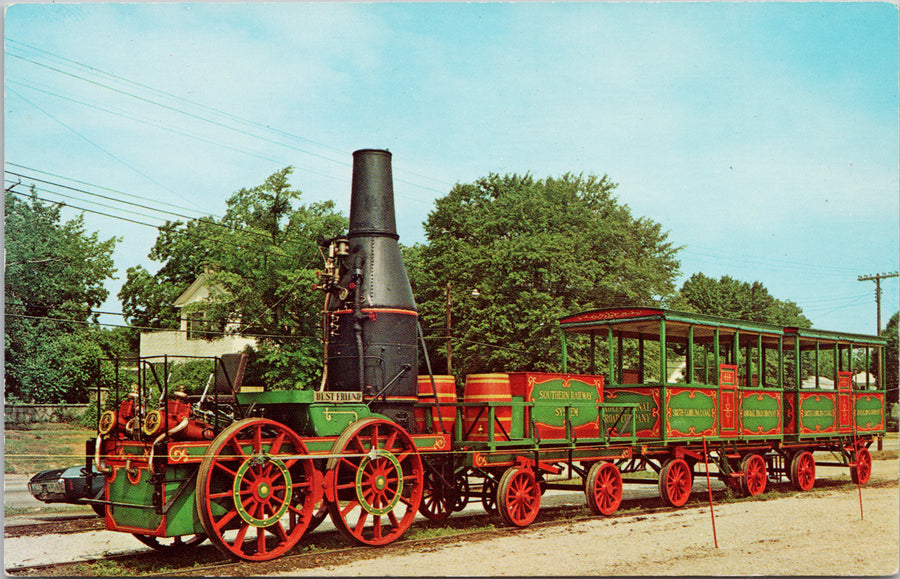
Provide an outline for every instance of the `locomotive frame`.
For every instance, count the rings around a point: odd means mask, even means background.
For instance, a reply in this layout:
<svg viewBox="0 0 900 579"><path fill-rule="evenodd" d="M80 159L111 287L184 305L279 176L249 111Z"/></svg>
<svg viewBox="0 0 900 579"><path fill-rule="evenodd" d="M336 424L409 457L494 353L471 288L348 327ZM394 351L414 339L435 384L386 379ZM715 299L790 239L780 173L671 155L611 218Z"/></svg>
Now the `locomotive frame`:
<svg viewBox="0 0 900 579"><path fill-rule="evenodd" d="M355 153L349 235L321 242L328 255L318 288L324 291L324 380L316 389L252 392L241 390L245 357L213 358L215 369L202 397L169 391L166 356L161 379L146 358L137 361L154 379L139 379L127 396L116 385L115 409L99 413L97 438L87 442L86 457L106 478L103 498L89 501L102 506L107 529L131 533L155 549L186 548L208 539L223 553L238 560L268 560L287 553L326 516L354 543L377 546L400 538L419 513L439 522L475 499L509 525L524 527L537 518L542 493L549 488L584 492L588 506L597 515L611 515L620 505L624 483L654 483L665 503L680 507L689 499L696 463L707 460L716 466L715 476L750 496L764 492L768 480L787 478L801 491L813 488L816 466L848 466L855 481L865 484L871 472L870 445L884 435L883 338L775 326L653 308L614 308L581 313L561 319L562 372L510 372L467 376L461 401L452 376L417 375L419 350L431 368L397 242L389 152L365 149ZM878 367L873 382L854 388L850 372L856 351L863 351L864 365ZM830 357L835 389L800 387L808 369L819 377ZM673 354L684 359L683 379L669 378ZM589 355L577 355L577 335L588 335ZM587 363L585 375L567 371L576 360ZM648 468L657 474L655 480L632 475ZM832 453L832 463L815 458L814 452Z"/></svg>

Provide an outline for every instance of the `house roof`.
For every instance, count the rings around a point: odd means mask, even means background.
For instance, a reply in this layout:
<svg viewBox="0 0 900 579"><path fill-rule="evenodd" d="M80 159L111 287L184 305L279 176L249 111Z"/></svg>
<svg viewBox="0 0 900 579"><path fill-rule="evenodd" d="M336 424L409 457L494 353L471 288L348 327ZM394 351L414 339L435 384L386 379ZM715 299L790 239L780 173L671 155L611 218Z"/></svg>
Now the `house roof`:
<svg viewBox="0 0 900 579"><path fill-rule="evenodd" d="M209 289L209 282L207 274L204 273L199 275L191 285L174 301L173 305L179 308L194 302L207 300L210 294Z"/></svg>

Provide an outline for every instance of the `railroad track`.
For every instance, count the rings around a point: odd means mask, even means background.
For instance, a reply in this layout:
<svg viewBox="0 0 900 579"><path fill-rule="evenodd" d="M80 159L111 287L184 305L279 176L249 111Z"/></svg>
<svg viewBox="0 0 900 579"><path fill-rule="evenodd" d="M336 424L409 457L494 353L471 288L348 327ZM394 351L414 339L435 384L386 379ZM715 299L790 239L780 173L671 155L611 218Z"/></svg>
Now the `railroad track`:
<svg viewBox="0 0 900 579"><path fill-rule="evenodd" d="M93 575L100 568L131 576L150 576L163 574L169 576L260 576L292 570L342 564L374 557L390 556L426 546L432 548L463 542L473 542L546 528L577 524L598 519L583 505L562 505L542 509L536 522L523 529L504 527L493 514L457 514L442 523L418 522L407 533L407 537L380 548L348 545L338 531L319 531L313 533L291 553L274 560L254 563L222 559L222 554L207 542L184 553L161 554L155 551L122 554L66 563L10 567L5 570L11 576L64 576ZM603 519L611 520L643 517L650 515L709 507L704 495L696 492L690 502L681 508L662 506L659 498L647 498L623 500L620 511ZM826 479L817 481L815 492L853 489L856 485L843 481ZM748 500L770 500L795 495L787 484L773 485L773 491ZM898 487L898 480L871 481L865 488ZM725 497L725 491L713 491L714 502L721 502ZM33 525L31 535L39 535L43 525ZM87 529L82 528L63 532L76 533ZM435 529L441 529L440 534L434 536ZM98 519L96 528L103 528Z"/></svg>

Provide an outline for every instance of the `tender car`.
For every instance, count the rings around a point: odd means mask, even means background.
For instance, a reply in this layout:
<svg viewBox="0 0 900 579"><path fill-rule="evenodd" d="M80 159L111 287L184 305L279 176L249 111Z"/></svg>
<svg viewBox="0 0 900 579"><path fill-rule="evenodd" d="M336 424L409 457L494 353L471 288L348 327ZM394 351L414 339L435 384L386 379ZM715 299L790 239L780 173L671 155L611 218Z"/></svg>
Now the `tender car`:
<svg viewBox="0 0 900 579"><path fill-rule="evenodd" d="M48 503L88 504L83 499L101 498L104 485L104 476L94 469L90 485L88 487L88 476L84 464L65 468L48 470L37 473L29 480L28 487L29 491L36 499ZM90 504L98 515L103 516L103 505Z"/></svg>

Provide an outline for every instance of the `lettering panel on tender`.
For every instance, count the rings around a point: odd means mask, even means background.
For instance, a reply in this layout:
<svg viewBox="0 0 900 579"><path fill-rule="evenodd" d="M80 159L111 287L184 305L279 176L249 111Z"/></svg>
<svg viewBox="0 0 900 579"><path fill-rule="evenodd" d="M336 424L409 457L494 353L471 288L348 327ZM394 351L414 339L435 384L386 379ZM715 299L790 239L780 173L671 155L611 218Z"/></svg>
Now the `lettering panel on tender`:
<svg viewBox="0 0 900 579"><path fill-rule="evenodd" d="M741 393L741 436L770 436L782 434L782 400L781 392L775 391L769 391L763 392L759 391Z"/></svg>
<svg viewBox="0 0 900 579"><path fill-rule="evenodd" d="M718 424L717 399L717 392L715 388L668 387L666 393L666 433L667 437L715 436Z"/></svg>
<svg viewBox="0 0 900 579"><path fill-rule="evenodd" d="M885 430L884 417L884 394L879 392L854 392L855 404L856 428L858 432L877 432Z"/></svg>
<svg viewBox="0 0 900 579"><path fill-rule="evenodd" d="M515 396L524 395L525 401L533 403L531 414L537 434L542 440L565 439L567 435L566 420L574 438L599 438L597 403L602 402L603 390L603 376L524 372L522 373L509 373L511 393Z"/></svg>
<svg viewBox="0 0 900 579"><path fill-rule="evenodd" d="M801 392L799 396L800 400L798 414L799 434L836 433L836 392L827 392L815 391L813 392Z"/></svg>
<svg viewBox="0 0 900 579"><path fill-rule="evenodd" d="M637 404L635 419L635 435L641 438L660 438L661 434L660 417L660 386L635 386L630 388L612 387L605 387L604 392L604 401L609 404L626 403ZM617 417L610 413L605 416L606 428L613 428L617 425L612 423ZM617 428L612 432L612 436L630 436L630 431Z"/></svg>

